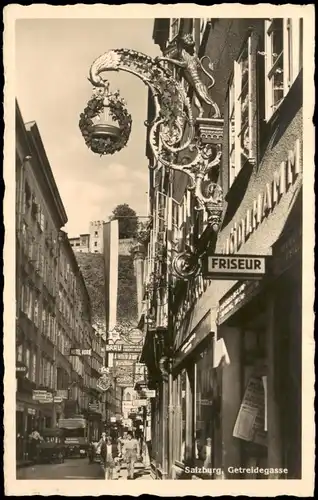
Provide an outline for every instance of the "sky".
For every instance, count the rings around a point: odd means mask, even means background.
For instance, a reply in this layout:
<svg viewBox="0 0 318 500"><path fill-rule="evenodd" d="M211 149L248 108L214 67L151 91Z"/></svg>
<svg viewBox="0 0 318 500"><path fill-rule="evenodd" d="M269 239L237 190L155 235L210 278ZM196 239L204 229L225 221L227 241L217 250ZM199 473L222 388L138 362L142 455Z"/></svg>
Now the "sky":
<svg viewBox="0 0 318 500"><path fill-rule="evenodd" d="M110 82L111 90L120 90L121 97L125 99L133 121L131 134L127 147L114 155L99 157L87 148L78 126L79 116L92 94L92 87L87 78L90 66L97 57L112 48L131 48L154 57L160 54L159 47L152 41L153 19L17 19L16 24L16 93L24 122L36 121L68 218L65 228L70 237L87 232L90 220L107 220L112 211L118 204L127 203L140 215L146 215L146 205L148 186L148 163L145 155L146 143L146 129L144 125L147 115L147 88L138 78L125 72L103 74Z"/></svg>

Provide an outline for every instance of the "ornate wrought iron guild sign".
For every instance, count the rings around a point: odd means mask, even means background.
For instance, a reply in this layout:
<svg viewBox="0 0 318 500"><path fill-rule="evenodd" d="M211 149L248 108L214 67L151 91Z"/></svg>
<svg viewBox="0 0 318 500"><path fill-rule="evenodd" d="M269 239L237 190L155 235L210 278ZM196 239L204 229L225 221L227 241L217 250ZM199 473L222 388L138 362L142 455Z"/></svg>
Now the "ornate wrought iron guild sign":
<svg viewBox="0 0 318 500"><path fill-rule="evenodd" d="M87 145L95 152L101 155L112 154L126 146L130 133L132 120L126 109L124 101L119 98L119 93L110 93L108 81L103 79L101 74L108 71L126 71L140 78L151 91L154 103L154 118L151 123L145 122L149 130L148 136L155 164L149 166L154 169L158 162L170 169L187 174L189 180L188 189L193 191L197 210L206 210L208 215L207 223L215 232L219 231L223 210L223 192L217 182L222 153L223 129L223 121L218 107L211 97L209 92L215 82L213 77L204 67L203 60L209 60L209 69L214 70L207 55L200 59L197 54L192 34L186 34L177 40L174 58L158 57L154 59L142 53L129 49L111 49L96 59L91 66L89 73L89 80L94 87L94 95L81 115L79 125ZM167 62L183 69L185 77L194 93L194 104L198 110L198 119L193 117L192 104L183 85L173 77L171 72L165 66ZM174 263L175 273L179 276L194 276L197 272L197 266L188 254L177 258ZM211 84L207 87L201 79L201 71L210 78ZM204 118L204 107L207 107L211 118ZM181 164L178 159L179 152L183 152Z"/></svg>

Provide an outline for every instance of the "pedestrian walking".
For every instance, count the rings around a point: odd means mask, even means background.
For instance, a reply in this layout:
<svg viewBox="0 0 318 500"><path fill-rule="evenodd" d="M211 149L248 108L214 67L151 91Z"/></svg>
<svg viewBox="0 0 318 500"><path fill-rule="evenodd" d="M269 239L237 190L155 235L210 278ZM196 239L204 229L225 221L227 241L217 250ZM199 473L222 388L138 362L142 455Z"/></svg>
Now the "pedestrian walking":
<svg viewBox="0 0 318 500"><path fill-rule="evenodd" d="M97 447L99 447L103 444L102 443L106 441L106 432L103 432L101 437L97 444Z"/></svg>
<svg viewBox="0 0 318 500"><path fill-rule="evenodd" d="M101 458L103 462L105 470L105 479L114 479L114 472L116 472L116 466L118 462L119 456L119 452L117 443L112 441L112 438L109 436L107 436L106 440L102 442L101 447Z"/></svg>
<svg viewBox="0 0 318 500"><path fill-rule="evenodd" d="M135 464L139 455L139 449L138 451L139 445L137 439L133 438L132 434L128 432L127 438L128 439L124 441L122 450L124 458L125 463L126 461L128 475L127 479L134 479L134 470Z"/></svg>
<svg viewBox="0 0 318 500"><path fill-rule="evenodd" d="M44 441L43 437L40 434L37 428L35 428L29 436L29 444L30 448L29 455L31 459L35 462L37 461L39 452L39 443Z"/></svg>

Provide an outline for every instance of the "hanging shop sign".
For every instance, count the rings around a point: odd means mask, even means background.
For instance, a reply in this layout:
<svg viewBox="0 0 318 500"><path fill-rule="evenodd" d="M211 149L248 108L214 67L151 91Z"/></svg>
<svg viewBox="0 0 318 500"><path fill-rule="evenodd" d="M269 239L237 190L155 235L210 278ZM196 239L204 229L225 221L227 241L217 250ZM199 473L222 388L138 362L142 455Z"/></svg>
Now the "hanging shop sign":
<svg viewBox="0 0 318 500"><path fill-rule="evenodd" d="M119 354L115 354L115 360L126 360L137 361L139 357L139 354L133 353L117 353Z"/></svg>
<svg viewBox="0 0 318 500"><path fill-rule="evenodd" d="M63 402L63 398L59 396L54 396L53 401L55 403L59 404Z"/></svg>
<svg viewBox="0 0 318 500"><path fill-rule="evenodd" d="M22 378L25 377L28 371L28 367L22 363L17 361L16 364L16 375L18 378Z"/></svg>
<svg viewBox="0 0 318 500"><path fill-rule="evenodd" d="M87 349L71 348L70 351L70 356L91 356L92 354L92 349Z"/></svg>
<svg viewBox="0 0 318 500"><path fill-rule="evenodd" d="M258 228L261 224L273 211L280 201L283 195L288 192L292 185L294 185L301 171L300 150L300 141L297 139L292 150L289 151L286 160L282 162L274 174L271 182L265 185L263 192L259 193L253 202L251 209L247 210L244 218L233 225L228 238L223 249L222 253L227 254L237 253L239 249Z"/></svg>
<svg viewBox="0 0 318 500"><path fill-rule="evenodd" d="M63 401L64 400L68 399L68 390L66 389L61 389L56 391L56 397L60 397Z"/></svg>
<svg viewBox="0 0 318 500"><path fill-rule="evenodd" d="M32 399L36 401L43 400L50 396L52 396L52 394L45 390L33 390L32 393Z"/></svg>
<svg viewBox="0 0 318 500"><path fill-rule="evenodd" d="M114 363L115 366L118 367L120 366L124 367L124 366L128 368L133 368L135 364L135 361L133 360L128 359L128 360L123 359L119 359L115 358Z"/></svg>
<svg viewBox="0 0 318 500"><path fill-rule="evenodd" d="M106 392L112 385L112 381L108 374L103 374L97 381L96 387L103 392Z"/></svg>
<svg viewBox="0 0 318 500"><path fill-rule="evenodd" d="M96 413L102 413L102 410L101 403L89 403L88 408L89 412Z"/></svg>
<svg viewBox="0 0 318 500"><path fill-rule="evenodd" d="M137 399L133 401L133 406L136 407L147 406L147 399Z"/></svg>
<svg viewBox="0 0 318 500"><path fill-rule="evenodd" d="M219 255L218 254L210 255L207 254L204 258L203 263L203 276L206 278L210 278L222 280L260 279L265 275L268 270L268 256L243 255L227 256L223 254Z"/></svg>
<svg viewBox="0 0 318 500"><path fill-rule="evenodd" d="M113 353L122 352L122 347L124 347L120 344L106 344L105 349L106 352Z"/></svg>
<svg viewBox="0 0 318 500"><path fill-rule="evenodd" d="M249 379L244 396L236 421L233 432L233 437L265 446L267 445L267 434L264 429L265 427L265 393L262 378L253 376Z"/></svg>
<svg viewBox="0 0 318 500"><path fill-rule="evenodd" d="M106 352L113 353L141 353L142 349L142 345L137 345L129 344L131 345L125 344L106 344L105 348Z"/></svg>
<svg viewBox="0 0 318 500"><path fill-rule="evenodd" d="M122 411L125 412L130 411L130 410L132 407L133 406L133 402L131 401L123 401L122 404Z"/></svg>
<svg viewBox="0 0 318 500"><path fill-rule="evenodd" d="M59 396L55 395L54 395L50 392L43 390L34 390L32 394L32 399L40 403L45 404L51 403L55 403L60 404L63 400L63 398Z"/></svg>
<svg viewBox="0 0 318 500"><path fill-rule="evenodd" d="M156 396L156 390L142 390L142 394L147 398L155 398Z"/></svg>
<svg viewBox="0 0 318 500"><path fill-rule="evenodd" d="M133 385L133 376L131 375L124 375L126 376L121 376L117 378L116 379L116 385L119 387L125 387Z"/></svg>

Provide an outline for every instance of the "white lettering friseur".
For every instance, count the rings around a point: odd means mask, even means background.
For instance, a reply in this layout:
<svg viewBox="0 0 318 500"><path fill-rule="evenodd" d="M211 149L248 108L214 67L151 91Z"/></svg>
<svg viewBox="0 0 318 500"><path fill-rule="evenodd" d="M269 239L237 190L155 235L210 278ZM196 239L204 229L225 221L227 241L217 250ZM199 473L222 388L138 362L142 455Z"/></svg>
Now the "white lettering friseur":
<svg viewBox="0 0 318 500"><path fill-rule="evenodd" d="M265 258L259 257L243 257L237 256L233 257L225 256L220 257L218 256L208 256L208 272L222 274L222 273L229 274L229 272L235 274L260 274L260 275L265 273Z"/></svg>

